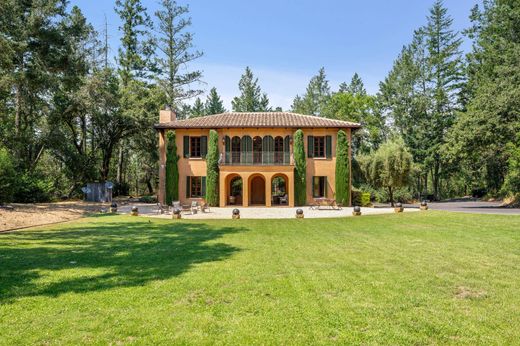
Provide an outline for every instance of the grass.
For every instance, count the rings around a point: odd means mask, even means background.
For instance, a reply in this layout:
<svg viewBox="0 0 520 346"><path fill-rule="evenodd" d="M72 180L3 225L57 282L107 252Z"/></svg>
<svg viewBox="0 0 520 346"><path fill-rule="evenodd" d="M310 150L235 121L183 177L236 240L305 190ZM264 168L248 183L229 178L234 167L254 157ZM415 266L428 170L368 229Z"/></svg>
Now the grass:
<svg viewBox="0 0 520 346"><path fill-rule="evenodd" d="M118 216L99 216L68 223L0 235L0 344L390 344L516 344L520 338L520 217L431 212L370 216L348 219L176 221Z"/></svg>

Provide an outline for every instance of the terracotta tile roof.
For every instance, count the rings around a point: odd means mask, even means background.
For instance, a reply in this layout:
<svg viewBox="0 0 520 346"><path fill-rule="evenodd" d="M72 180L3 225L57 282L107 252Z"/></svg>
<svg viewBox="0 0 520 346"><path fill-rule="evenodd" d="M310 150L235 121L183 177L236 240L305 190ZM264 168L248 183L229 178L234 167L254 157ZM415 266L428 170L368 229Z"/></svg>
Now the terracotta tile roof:
<svg viewBox="0 0 520 346"><path fill-rule="evenodd" d="M180 128L358 128L362 126L357 123L332 119L309 115L305 115L288 112L230 112L169 122L156 124L155 129Z"/></svg>

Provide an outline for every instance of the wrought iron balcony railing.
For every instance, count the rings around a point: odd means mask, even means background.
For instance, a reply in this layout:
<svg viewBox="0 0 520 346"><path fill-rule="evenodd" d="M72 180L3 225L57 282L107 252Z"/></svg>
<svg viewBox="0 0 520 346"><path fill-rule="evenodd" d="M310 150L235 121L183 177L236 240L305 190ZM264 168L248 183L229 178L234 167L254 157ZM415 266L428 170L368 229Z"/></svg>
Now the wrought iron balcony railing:
<svg viewBox="0 0 520 346"><path fill-rule="evenodd" d="M291 165L290 152L277 151L269 152L264 151L262 152L229 152L225 153L223 165L248 165L252 166L257 165Z"/></svg>

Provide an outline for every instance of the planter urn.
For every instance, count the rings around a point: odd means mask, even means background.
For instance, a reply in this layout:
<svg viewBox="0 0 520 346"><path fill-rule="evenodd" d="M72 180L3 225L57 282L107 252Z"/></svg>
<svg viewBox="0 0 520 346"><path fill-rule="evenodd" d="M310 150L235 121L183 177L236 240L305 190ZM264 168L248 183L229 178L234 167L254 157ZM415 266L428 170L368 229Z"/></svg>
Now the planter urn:
<svg viewBox="0 0 520 346"><path fill-rule="evenodd" d="M300 208L299 207L296 211L296 218L301 219L305 218L304 217L304 214L302 209Z"/></svg>
<svg viewBox="0 0 520 346"><path fill-rule="evenodd" d="M181 219L181 209L177 208L175 208L172 213L172 219Z"/></svg>
<svg viewBox="0 0 520 346"><path fill-rule="evenodd" d="M117 209L118 209L117 203L113 202L110 207L110 213L117 213Z"/></svg>
<svg viewBox="0 0 520 346"><path fill-rule="evenodd" d="M426 201L422 201L420 205L420 210L422 210L423 211L428 210L428 206Z"/></svg>
<svg viewBox="0 0 520 346"><path fill-rule="evenodd" d="M352 214L354 216L360 216L361 214L361 208L358 206L354 206Z"/></svg>
<svg viewBox="0 0 520 346"><path fill-rule="evenodd" d="M232 219L240 219L240 210L236 208L234 210L233 208L232 215Z"/></svg>
<svg viewBox="0 0 520 346"><path fill-rule="evenodd" d="M394 207L394 211L397 213L401 213L405 210L404 209L402 205L402 203L396 203Z"/></svg>
<svg viewBox="0 0 520 346"><path fill-rule="evenodd" d="M138 216L138 208L137 206L133 206L131 210L131 215L134 216Z"/></svg>

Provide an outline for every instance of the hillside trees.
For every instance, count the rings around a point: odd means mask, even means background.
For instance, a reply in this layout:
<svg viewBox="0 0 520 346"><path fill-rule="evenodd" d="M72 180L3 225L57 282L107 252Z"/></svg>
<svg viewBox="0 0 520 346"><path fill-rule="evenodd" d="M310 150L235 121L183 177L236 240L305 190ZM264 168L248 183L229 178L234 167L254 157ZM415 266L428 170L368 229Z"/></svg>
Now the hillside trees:
<svg viewBox="0 0 520 346"><path fill-rule="evenodd" d="M258 83L258 78L255 78L253 73L249 67L246 67L244 74L241 77L239 81L239 89L241 94L232 100L232 108L234 112L260 112L269 111L269 100L266 93L263 93Z"/></svg>

